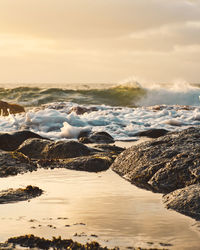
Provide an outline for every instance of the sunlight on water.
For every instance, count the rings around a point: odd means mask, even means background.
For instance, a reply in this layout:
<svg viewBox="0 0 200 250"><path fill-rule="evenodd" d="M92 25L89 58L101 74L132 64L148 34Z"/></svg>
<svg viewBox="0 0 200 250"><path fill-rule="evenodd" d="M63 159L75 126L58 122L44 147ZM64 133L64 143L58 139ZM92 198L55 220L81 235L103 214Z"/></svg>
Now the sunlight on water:
<svg viewBox="0 0 200 250"><path fill-rule="evenodd" d="M129 246L160 247L164 244L173 244L172 249L191 249L195 249L199 244L199 235L192 226L193 220L164 208L161 202L161 194L155 194L138 188L125 181L110 170L99 174L58 169L60 170L40 170L36 172L26 174L7 178L1 180L0 189L19 187L23 187L29 184L38 186L46 192L42 196L32 200L13 204L0 205L0 230L1 232L0 241L6 240L8 237L32 233L39 236L43 236L49 238L60 235L65 238L72 238L80 242L91 240L98 240L102 245L128 247Z"/></svg>

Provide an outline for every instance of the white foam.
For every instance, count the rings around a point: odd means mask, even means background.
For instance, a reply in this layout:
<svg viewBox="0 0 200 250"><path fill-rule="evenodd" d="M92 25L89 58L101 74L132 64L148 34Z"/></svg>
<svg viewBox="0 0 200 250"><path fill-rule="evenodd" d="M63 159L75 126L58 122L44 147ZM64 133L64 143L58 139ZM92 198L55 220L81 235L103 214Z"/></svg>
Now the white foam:
<svg viewBox="0 0 200 250"><path fill-rule="evenodd" d="M78 105L71 103L65 103L62 109L56 110L56 105L60 105L55 103L50 106L53 108L48 108L41 110L30 110L25 114L10 115L6 117L0 117L0 131L5 132L13 131L21 129L28 129L45 137L53 139L76 139L81 131L106 131L117 140L124 140L133 138L135 133L152 128L163 128L169 130L179 130L191 126L200 125L200 107L191 107L167 105L149 107L127 108L129 107L122 108L112 107L103 105L95 107L99 110L88 113L84 113L83 115L78 115L74 112L69 114L67 106L73 107Z"/></svg>
<svg viewBox="0 0 200 250"><path fill-rule="evenodd" d="M88 127L84 128L72 126L70 124L66 122L63 123L63 128L62 126L60 136L63 138L71 139L72 138L77 138L80 133L81 132L90 131L90 129Z"/></svg>

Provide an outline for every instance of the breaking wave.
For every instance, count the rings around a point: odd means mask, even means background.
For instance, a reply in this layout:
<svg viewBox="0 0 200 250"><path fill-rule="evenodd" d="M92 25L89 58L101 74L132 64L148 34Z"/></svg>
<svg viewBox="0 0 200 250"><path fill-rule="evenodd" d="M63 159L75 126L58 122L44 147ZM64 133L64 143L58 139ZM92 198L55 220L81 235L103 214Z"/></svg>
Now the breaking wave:
<svg viewBox="0 0 200 250"><path fill-rule="evenodd" d="M146 84L142 85L136 82L130 82L111 86L105 84L103 88L101 87L94 88L93 86L84 86L77 89L74 89L72 84L70 88L49 88L29 87L5 88L0 88L0 99L6 101L14 102L28 107L41 105L53 102L71 102L79 104L105 105L130 107L139 106L148 106L160 104L173 105L186 105L199 106L200 86L198 85L193 85L185 83L163 84L150 85Z"/></svg>

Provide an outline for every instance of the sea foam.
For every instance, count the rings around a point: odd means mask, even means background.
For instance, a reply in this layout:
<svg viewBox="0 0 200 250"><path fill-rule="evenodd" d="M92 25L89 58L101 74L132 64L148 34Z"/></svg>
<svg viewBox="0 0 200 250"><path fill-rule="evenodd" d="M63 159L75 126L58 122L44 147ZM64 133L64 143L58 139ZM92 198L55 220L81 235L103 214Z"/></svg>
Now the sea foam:
<svg viewBox="0 0 200 250"><path fill-rule="evenodd" d="M114 107L103 105L96 106L97 110L92 112L87 112L81 115L76 114L75 112L69 113L67 107L74 107L78 105L73 103L63 102L61 108L61 103L54 103L45 109L39 110L30 109L26 114L21 114L11 115L7 117L0 116L0 132L6 132L27 129L39 134L42 136L52 139L76 139L81 131L106 131L117 140L126 140L135 139L134 134L140 131L147 130L153 128L163 128L171 131L178 130L191 126L200 125L200 107L198 106L160 105L145 107L146 106L133 108L125 107ZM55 109L59 106L59 110Z"/></svg>

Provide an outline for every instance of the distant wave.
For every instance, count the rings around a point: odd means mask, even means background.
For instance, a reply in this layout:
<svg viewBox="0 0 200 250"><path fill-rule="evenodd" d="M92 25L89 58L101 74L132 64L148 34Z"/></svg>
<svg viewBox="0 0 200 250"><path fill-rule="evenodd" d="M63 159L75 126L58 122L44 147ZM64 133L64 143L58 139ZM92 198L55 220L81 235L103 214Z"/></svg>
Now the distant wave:
<svg viewBox="0 0 200 250"><path fill-rule="evenodd" d="M94 85L89 86L76 89L72 87L67 89L61 88L48 88L30 87L4 88L0 88L0 99L6 101L14 102L28 107L35 106L53 102L73 102L79 104L84 104L101 105L101 104L113 106L125 106L129 107L140 106L147 106L159 104L164 104L175 105L173 104L199 106L200 102L199 103L200 90L199 86L193 86L189 84L170 84L142 85L136 82L120 84L113 86L108 85L108 87L100 88L94 88Z"/></svg>

